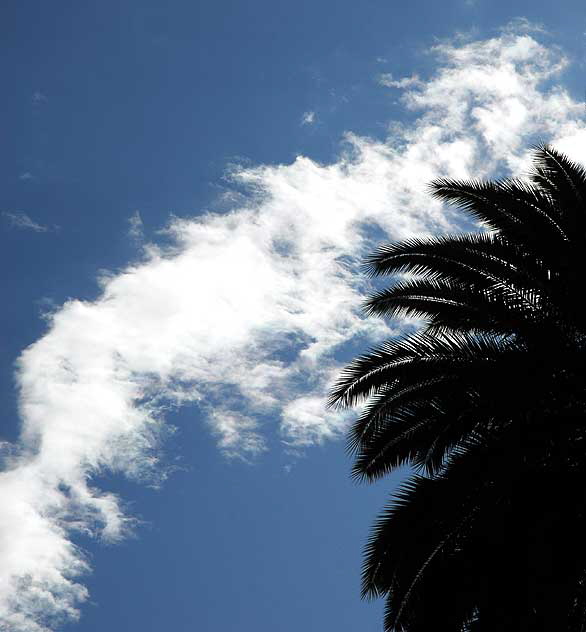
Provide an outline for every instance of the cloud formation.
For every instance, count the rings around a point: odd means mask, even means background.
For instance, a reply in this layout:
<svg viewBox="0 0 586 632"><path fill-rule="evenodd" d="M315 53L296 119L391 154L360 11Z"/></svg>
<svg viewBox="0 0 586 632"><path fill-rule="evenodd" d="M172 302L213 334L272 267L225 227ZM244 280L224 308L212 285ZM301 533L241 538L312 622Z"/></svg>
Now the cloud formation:
<svg viewBox="0 0 586 632"><path fill-rule="evenodd" d="M403 102L416 116L411 124L392 123L385 142L348 135L338 161L325 166L300 156L291 164L236 169L232 177L249 191L245 203L228 213L203 215L192 219L172 218L166 230L171 245L147 245L141 261L100 280L103 294L94 302L71 300L53 314L47 334L23 352L17 365L22 433L18 446L5 445L5 468L0 477L0 629L22 632L38 632L58 626L60 620L75 619L87 593L79 579L89 566L70 538L73 533L93 533L113 541L123 537L130 524L116 497L92 486L92 476L112 470L137 478L156 474L158 449L166 406L192 404L200 408L222 451L230 457L252 458L267 449L276 432L290 446L307 446L340 436L348 421L342 414L324 412L325 393L337 371L339 354L354 341L361 346L394 332L383 321L361 318L360 307L365 286L356 266L375 241L456 230L459 219L427 196L424 183L437 176L468 177L522 172L528 164L527 146L538 138L552 142L578 159L585 160L586 134L580 120L582 109L560 86L550 85L567 63L558 49L547 48L530 36L510 30L491 40L440 44L432 50L439 60L438 72L426 80L403 83Z"/></svg>
<svg viewBox="0 0 586 632"><path fill-rule="evenodd" d="M128 218L129 229L128 230L128 234L133 240L140 241L144 239L144 229L142 218L139 211L135 210L133 214Z"/></svg>
<svg viewBox="0 0 586 632"><path fill-rule="evenodd" d="M3 211L1 214L11 227L20 229L31 230L35 232L47 232L51 229L49 227L36 222L27 214L23 212L13 212Z"/></svg>
<svg viewBox="0 0 586 632"><path fill-rule="evenodd" d="M383 86L402 89L422 86L422 83L419 77L415 74L410 77L405 77L397 80L393 78L392 73L382 73L378 79L378 83Z"/></svg>
<svg viewBox="0 0 586 632"><path fill-rule="evenodd" d="M33 94L31 98L33 105L39 106L47 102L48 100L47 96L43 93L42 92L37 90Z"/></svg>

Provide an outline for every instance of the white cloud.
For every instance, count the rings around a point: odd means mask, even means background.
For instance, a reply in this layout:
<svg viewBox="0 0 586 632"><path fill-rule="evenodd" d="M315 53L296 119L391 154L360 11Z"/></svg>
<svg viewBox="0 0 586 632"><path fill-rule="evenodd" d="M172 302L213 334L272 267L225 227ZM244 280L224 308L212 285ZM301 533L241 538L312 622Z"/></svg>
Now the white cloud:
<svg viewBox="0 0 586 632"><path fill-rule="evenodd" d="M128 218L129 228L128 233L131 238L137 241L142 241L144 237L143 227L143 223L142 218L139 211L135 210L133 214Z"/></svg>
<svg viewBox="0 0 586 632"><path fill-rule="evenodd" d="M379 84L387 87L391 87L401 89L416 87L421 86L422 83L418 75L414 75L396 80L393 77L391 73L384 73L379 76L378 81Z"/></svg>
<svg viewBox="0 0 586 632"><path fill-rule="evenodd" d="M303 114L301 120L301 125L311 125L315 123L316 121L316 113L313 111L308 111L304 113Z"/></svg>
<svg viewBox="0 0 586 632"><path fill-rule="evenodd" d="M31 219L30 216L23 212L8 212L6 211L1 213L5 220L13 227L20 229L31 230L35 232L47 232L51 229L44 225L38 223Z"/></svg>
<svg viewBox="0 0 586 632"><path fill-rule="evenodd" d="M537 138L559 141L557 145L583 160L586 135L580 122L581 108L561 87L544 88L544 82L557 76L566 62L557 50L545 48L532 38L509 31L491 40L437 46L434 50L442 65L429 80L405 84L404 103L419 115L414 124L392 126L386 143L348 135L343 153L335 164L323 165L301 156L291 164L237 169L233 177L249 187L249 197L229 214L210 214L190 220L172 218L167 230L171 246L147 245L144 260L102 280L103 293L95 302L70 301L53 314L47 334L21 354L18 371L22 433L19 447L6 446L6 469L0 476L0 625L16 632L38 632L43 624L73 617L87 595L79 580L88 564L69 538L73 532L89 532L111 539L122 537L129 525L116 498L91 486L95 473L113 470L138 478L157 471L157 442L164 425L164 407L189 403L200 407L225 454L250 458L266 450L272 427L292 450L341 436L348 418L324 411L324 396L338 368L336 354L351 342L363 347L391 331L381 320L363 320L359 312L365 282L357 273L357 263L372 246L373 227L388 239L457 229L457 219L426 194L425 183L437 176L463 177L520 171L527 165L526 147Z"/></svg>
<svg viewBox="0 0 586 632"><path fill-rule="evenodd" d="M257 432L258 424L256 420L246 415L230 410L226 410L219 407L209 410L209 418L214 435L218 437L218 446L226 456L240 458L255 457L267 449L264 438Z"/></svg>
<svg viewBox="0 0 586 632"><path fill-rule="evenodd" d="M525 17L520 16L512 19L503 29L503 33L515 35L525 33L534 33L542 35L547 35L549 33L543 24L533 21L532 21Z"/></svg>

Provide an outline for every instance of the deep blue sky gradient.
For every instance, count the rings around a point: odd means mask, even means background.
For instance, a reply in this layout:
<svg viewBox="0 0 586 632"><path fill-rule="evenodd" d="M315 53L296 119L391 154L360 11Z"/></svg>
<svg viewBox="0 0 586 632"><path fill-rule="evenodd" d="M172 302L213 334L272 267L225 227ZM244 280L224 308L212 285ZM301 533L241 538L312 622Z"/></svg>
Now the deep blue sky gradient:
<svg viewBox="0 0 586 632"><path fill-rule="evenodd" d="M99 292L94 278L102 268L117 269L139 256L136 246L127 236L129 215L139 209L150 240L173 213L184 217L223 207L219 197L227 185L223 176L230 162L288 163L300 152L322 162L334 159L344 130L382 138L390 120L407 116L393 100L395 94L377 85L375 76L387 71L398 77L429 71L434 61L424 52L436 39L471 30L485 37L518 15L543 24L570 54L581 60L586 12L582 0L558 4L542 2L474 2L309 0L188 1L8 2L1 9L2 147L0 154L0 212L24 212L41 224L60 227L45 233L17 230L4 220L0 226L0 268L5 298L1 315L0 391L4 413L0 435L13 439L18 431L12 366L20 351L43 333L42 309L71 297L92 298ZM380 630L382 607L359 602L360 551L370 525L392 486L390 479L374 487L358 487L349 480L349 462L340 443L309 449L288 474L283 468L292 459L277 448L252 465L224 460L195 409L186 409L172 417L180 431L167 445L167 457L182 464L159 491L111 477L107 485L133 502L131 510L145 521L134 539L114 547L81 540L95 567L88 581L92 602L84 607L81 623L70 627L86 632L279 630L285 632ZM581 96L584 68L580 61L570 73L567 84ZM305 111L316 111L316 125L300 126Z"/></svg>

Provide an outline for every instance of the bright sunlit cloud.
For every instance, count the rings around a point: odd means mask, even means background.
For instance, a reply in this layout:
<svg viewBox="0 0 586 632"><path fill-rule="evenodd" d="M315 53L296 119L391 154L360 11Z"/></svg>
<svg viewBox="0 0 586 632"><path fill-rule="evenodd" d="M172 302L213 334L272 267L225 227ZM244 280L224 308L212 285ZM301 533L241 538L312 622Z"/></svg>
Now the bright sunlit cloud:
<svg viewBox="0 0 586 632"><path fill-rule="evenodd" d="M528 166L528 144L537 140L551 141L578 159L585 159L586 134L580 120L582 109L555 81L567 63L558 49L546 47L530 35L511 30L486 41L444 43L432 49L440 64L431 78L386 79L386 86L402 91L402 102L416 117L412 124L391 123L385 142L347 134L339 160L326 166L301 155L290 165L264 165L236 170L232 177L249 192L245 203L228 213L170 220L166 232L171 245L147 244L142 260L101 279L102 295L94 302L71 300L53 313L47 333L23 352L17 365L22 433L18 446L4 446L6 467L0 478L0 618L6 630L30 632L56 628L61 620L75 619L87 593L78 578L89 569L86 559L69 538L76 533L97 533L109 540L121 539L132 525L116 497L92 486L92 477L99 472L117 471L135 478L164 476L157 462L166 405L194 405L202 411L221 451L230 458L254 459L267 450L276 435L290 447L305 447L342 436L348 422L347 413L325 412L325 395L340 365L337 357L347 344L359 341L362 347L397 332L378 319L363 319L360 308L366 286L357 266L376 240L458 230L458 218L427 195L425 184L436 176L465 177L521 172ZM130 234L138 240L143 232L138 212L130 220Z"/></svg>

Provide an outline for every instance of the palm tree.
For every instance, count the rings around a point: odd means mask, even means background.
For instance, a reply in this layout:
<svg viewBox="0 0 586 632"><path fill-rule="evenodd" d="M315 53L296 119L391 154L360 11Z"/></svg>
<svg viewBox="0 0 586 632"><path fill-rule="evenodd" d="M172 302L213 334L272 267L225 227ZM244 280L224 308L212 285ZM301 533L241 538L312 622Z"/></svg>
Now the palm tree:
<svg viewBox="0 0 586 632"><path fill-rule="evenodd" d="M435 180L430 187L435 198L456 205L484 227L483 232L410 240L382 246L365 262L371 276L397 275L392 286L373 295L366 303L366 314L392 318L407 316L420 318L424 325L415 333L391 340L355 359L342 373L331 394L331 406L348 408L364 402L364 409L350 431L348 446L355 459L353 474L360 480L373 481L403 465L411 465L412 474L374 525L365 553L362 582L363 597L386 597L385 631L586 630L586 314L581 305L586 269L586 170L549 146L537 147L529 180L476 181Z"/></svg>

